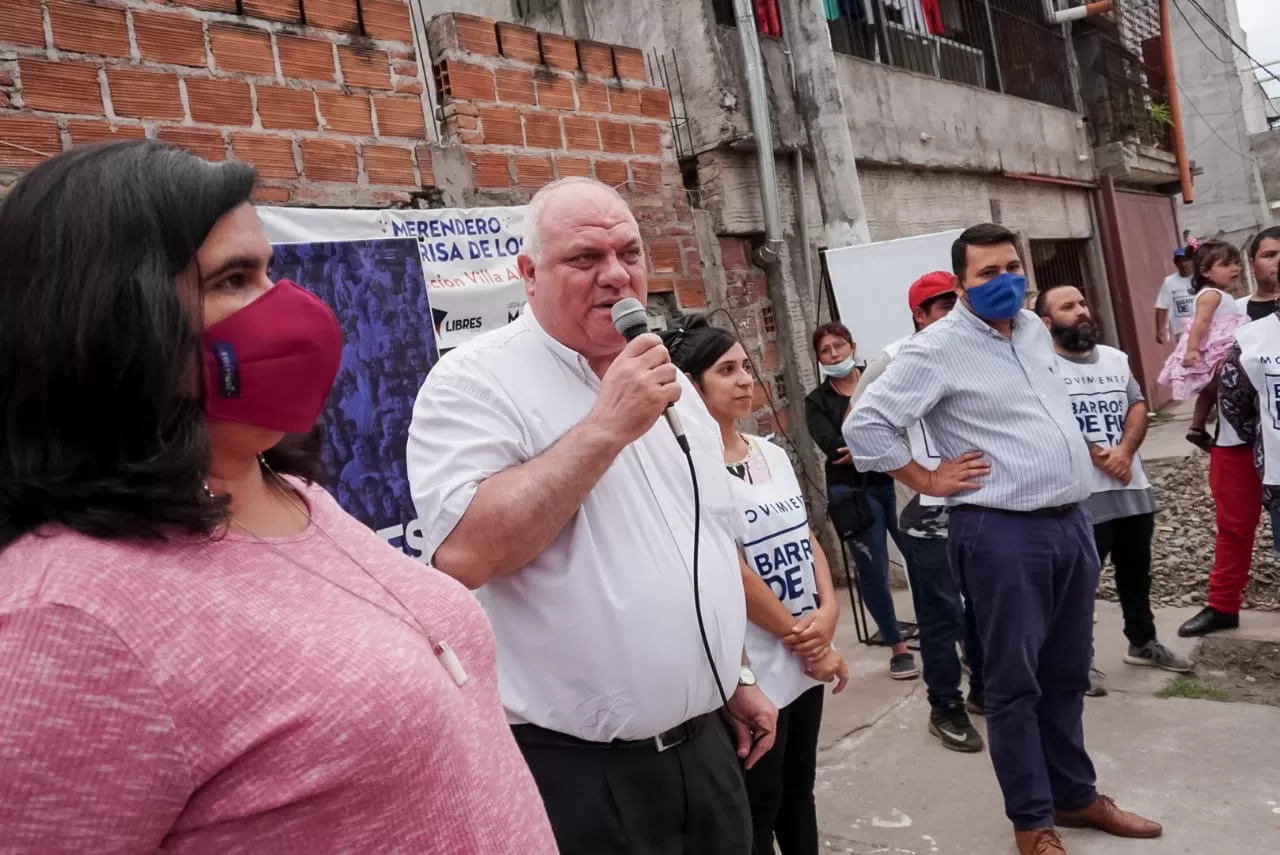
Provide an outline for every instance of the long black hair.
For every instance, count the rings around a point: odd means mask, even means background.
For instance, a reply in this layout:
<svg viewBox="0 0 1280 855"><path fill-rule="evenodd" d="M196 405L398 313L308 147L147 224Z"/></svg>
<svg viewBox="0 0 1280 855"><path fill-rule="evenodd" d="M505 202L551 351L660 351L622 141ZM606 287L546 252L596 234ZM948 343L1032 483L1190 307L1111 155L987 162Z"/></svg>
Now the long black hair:
<svg viewBox="0 0 1280 855"><path fill-rule="evenodd" d="M662 333L661 337L670 354L673 363L680 371L689 375L695 383L700 383L703 375L709 370L738 342L735 336L726 330L712 325L702 315L686 314L680 319L675 327Z"/></svg>
<svg viewBox="0 0 1280 855"><path fill-rule="evenodd" d="M210 497L203 484L210 465L210 446L200 399L199 340L200 299L197 286L179 283L218 219L249 200L257 176L252 166L240 162L210 163L186 151L145 139L78 148L44 162L22 178L0 204L0 431L0 549L47 523L59 524L96 538L162 540L181 533L212 533L225 518L227 499ZM267 459L276 470L295 474L299 452L289 446ZM309 437L309 453L316 450L316 437Z"/></svg>

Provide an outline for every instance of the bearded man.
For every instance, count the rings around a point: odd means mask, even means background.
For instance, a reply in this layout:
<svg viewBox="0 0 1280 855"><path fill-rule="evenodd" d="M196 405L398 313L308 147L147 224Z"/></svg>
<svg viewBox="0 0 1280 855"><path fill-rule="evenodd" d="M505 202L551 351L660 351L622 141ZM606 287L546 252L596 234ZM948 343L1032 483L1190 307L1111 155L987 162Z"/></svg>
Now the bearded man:
<svg viewBox="0 0 1280 855"><path fill-rule="evenodd" d="M1035 309L1050 331L1058 360L1058 372L1067 387L1075 418L1089 447L1094 466L1091 495L1085 504L1093 519L1094 535L1101 565L1110 557L1115 567L1115 580L1129 646L1123 661L1131 665L1150 666L1178 673L1191 671L1191 663L1159 643L1150 602L1151 574L1151 545L1155 527L1156 502L1138 453L1148 427L1147 407L1138 383L1132 376L1127 355L1116 348L1098 344L1098 332L1083 294L1075 286L1060 286L1039 293Z"/></svg>

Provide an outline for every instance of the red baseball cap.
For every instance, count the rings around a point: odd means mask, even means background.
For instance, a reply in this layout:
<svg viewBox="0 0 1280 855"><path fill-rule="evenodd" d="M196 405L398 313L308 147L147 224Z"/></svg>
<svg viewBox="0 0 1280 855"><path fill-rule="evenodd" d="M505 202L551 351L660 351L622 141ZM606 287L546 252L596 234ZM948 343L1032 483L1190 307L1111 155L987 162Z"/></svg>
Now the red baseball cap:
<svg viewBox="0 0 1280 855"><path fill-rule="evenodd" d="M954 291L954 278L951 273L944 271L934 271L916 280L910 287L908 294L909 309L913 312L929 299L947 293Z"/></svg>

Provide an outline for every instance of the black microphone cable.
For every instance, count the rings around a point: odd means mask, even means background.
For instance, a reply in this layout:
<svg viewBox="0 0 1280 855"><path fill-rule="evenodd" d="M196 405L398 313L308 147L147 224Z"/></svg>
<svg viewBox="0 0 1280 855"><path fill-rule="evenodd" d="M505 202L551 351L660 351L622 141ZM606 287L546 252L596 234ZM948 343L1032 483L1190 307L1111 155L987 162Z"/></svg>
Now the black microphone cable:
<svg viewBox="0 0 1280 855"><path fill-rule="evenodd" d="M734 713L729 706L729 700L722 683L706 629L702 608L701 599L699 566L701 515L701 500L696 468L691 451L686 442L680 444L688 466L691 478L694 506L692 572L695 611L703 649L715 683L717 691L722 701L722 708L725 715L746 725L751 733L751 745L753 750L760 739L768 735L768 730L756 730L753 723Z"/></svg>
<svg viewBox="0 0 1280 855"><path fill-rule="evenodd" d="M768 735L768 731L757 731L751 722L735 714L729 707L729 700L724 689L706 629L701 600L700 575L701 499L695 464L690 445L678 415L673 406L669 405L664 412L678 445L685 457L691 478L694 506L692 573L695 611L703 650L712 673L725 715L746 725L751 732L753 749L761 737ZM620 301L611 308L612 320L616 329L629 341L647 330L647 313L638 299L627 298Z"/></svg>
<svg viewBox="0 0 1280 855"><path fill-rule="evenodd" d="M685 446L683 449L691 477L694 505L692 572L695 610L703 648L725 710L728 712L728 698L725 693L707 634L701 605L699 565L701 514L701 501L696 469L691 451Z"/></svg>

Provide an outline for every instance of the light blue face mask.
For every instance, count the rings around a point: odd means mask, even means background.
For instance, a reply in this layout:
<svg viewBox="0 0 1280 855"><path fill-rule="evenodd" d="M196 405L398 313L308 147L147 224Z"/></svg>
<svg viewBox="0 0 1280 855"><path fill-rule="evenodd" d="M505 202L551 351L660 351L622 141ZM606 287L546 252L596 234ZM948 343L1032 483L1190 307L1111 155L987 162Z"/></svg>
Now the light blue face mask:
<svg viewBox="0 0 1280 855"><path fill-rule="evenodd" d="M855 360L853 354L851 356L840 362L834 365L820 364L819 368L822 378L834 378L841 379L846 377L855 369Z"/></svg>

